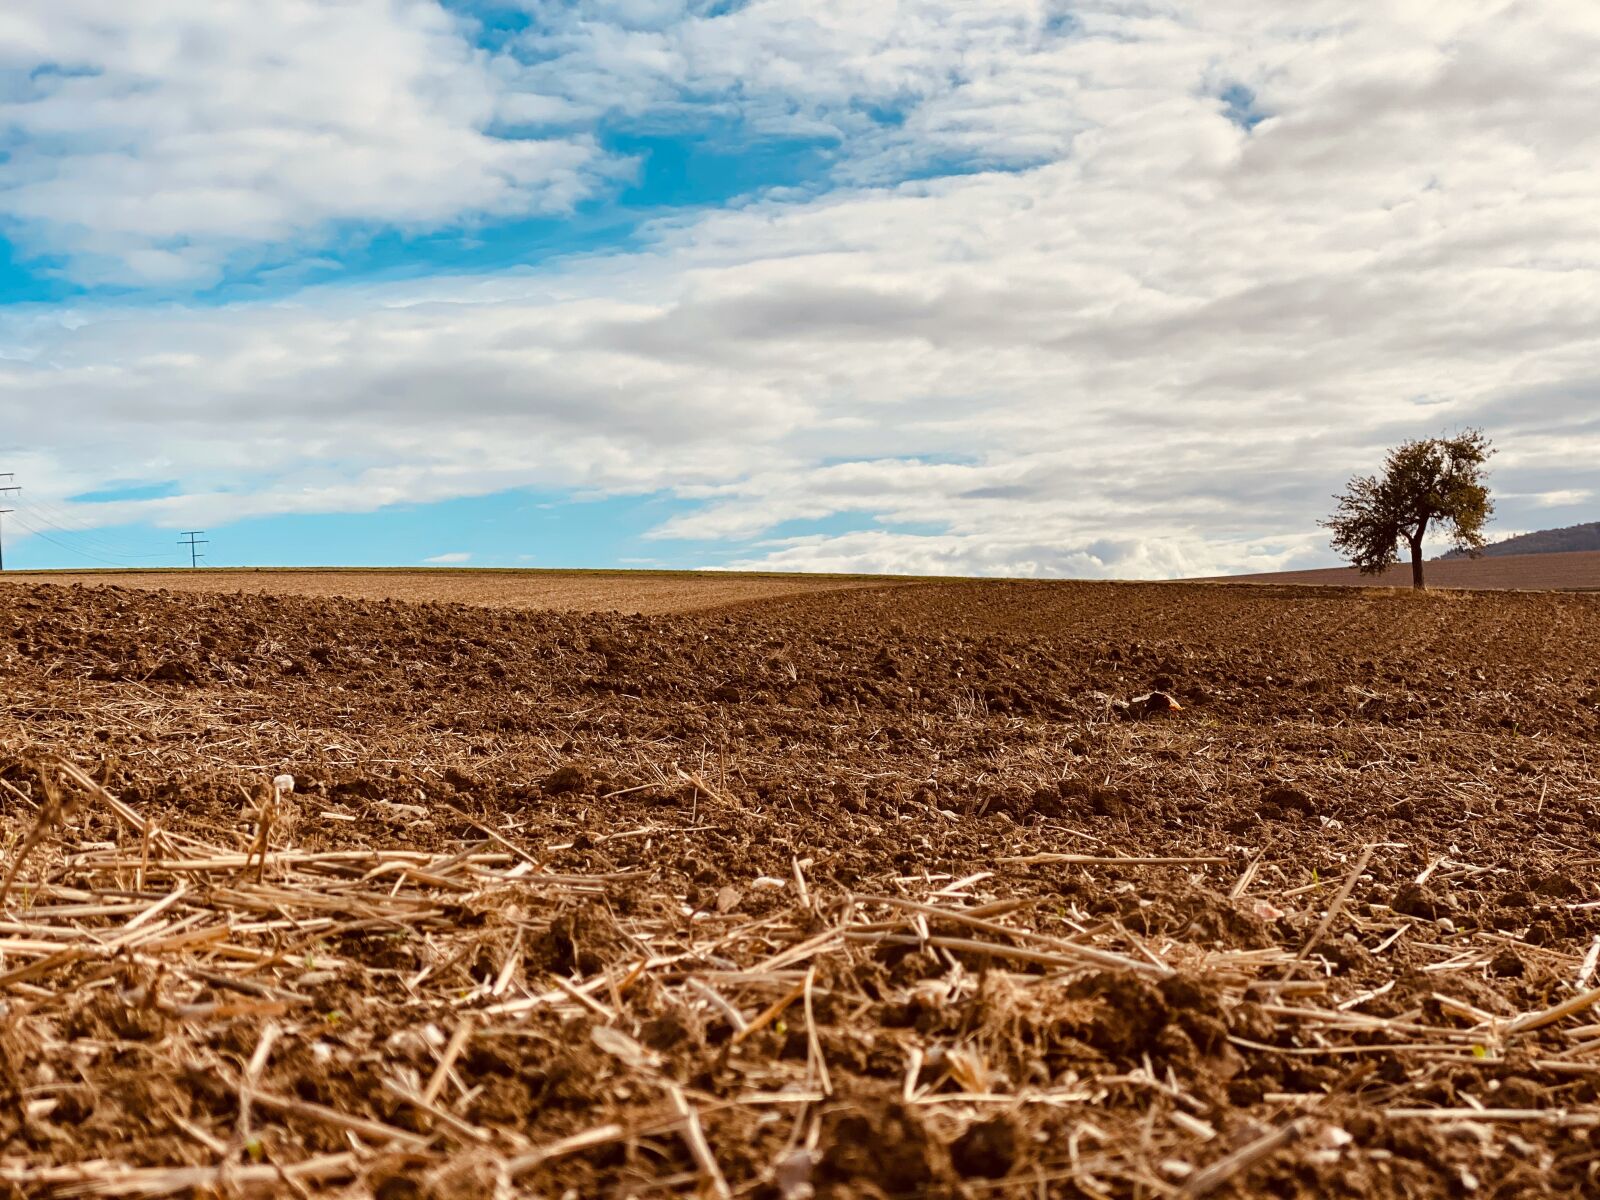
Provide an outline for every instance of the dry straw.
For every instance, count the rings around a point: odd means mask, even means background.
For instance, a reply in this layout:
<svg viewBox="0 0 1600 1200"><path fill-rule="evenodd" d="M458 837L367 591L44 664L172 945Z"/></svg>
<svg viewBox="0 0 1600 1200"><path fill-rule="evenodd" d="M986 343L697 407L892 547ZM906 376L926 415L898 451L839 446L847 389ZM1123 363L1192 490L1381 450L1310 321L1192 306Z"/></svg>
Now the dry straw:
<svg viewBox="0 0 1600 1200"><path fill-rule="evenodd" d="M360 1184L387 1153L439 1167L476 1154L499 1181L520 1181L597 1150L675 1135L700 1194L726 1198L811 1167L819 1117L845 1103L824 999L848 995L862 966L881 954L923 952L942 964L943 976L904 986L968 997L982 986L1000 1023L939 1052L911 1043L898 1092L951 1137L994 1112L1058 1109L1082 1114L1080 1127L1047 1178L1076 1181L1083 1189L1207 1196L1329 1126L1328 1093L1282 1094L1275 1103L1299 1114L1224 1152L1217 1118L1168 1071L1084 1067L1068 1080L1008 1078L1005 1024L1035 1020L1062 1003L1061 989L1094 974L1154 985L1181 975L1204 984L1228 1010L1250 1003L1272 1035L1231 1039L1241 1055L1356 1062L1375 1053L1394 1058L1417 1088L1439 1071L1511 1058L1555 1074L1598 1072L1596 1026L1576 1025L1600 999L1600 987L1510 1018L1439 993L1442 1021L1356 1011L1394 986L1394 979L1341 999L1326 978L1304 978L1319 946L1344 923L1374 943L1405 931L1421 947L1434 934L1398 914L1352 915L1349 902L1377 848L1363 849L1302 946L1220 950L1168 938L1140 939L1115 922L1065 935L1030 927L1037 904L1003 889L1024 870L1215 869L1237 904L1263 876L1261 855L1124 859L1111 854L1009 856L967 876L881 879L872 894L844 895L809 884L799 862L770 888L782 901L758 917L736 910L685 924L689 898L668 894L615 916L621 957L585 974L551 974L528 959L529 939L574 905L650 883L644 872L556 873L503 832L461 815L481 839L429 850L398 847L308 851L290 838L316 818L270 820L265 803L231 841L155 826L70 761L35 760L42 803L9 788L14 826L0 917L0 991L12 1037L44 1045L63 1006L93 993L167 1021L166 1056L221 1079L237 1098L228 1120L175 1120L208 1165L135 1166L108 1159L49 1164L12 1148L0 1151L0 1181L30 1195L147 1197L257 1187L301 1193ZM382 1090L411 1116L405 1122L301 1098L275 1057L288 1038L329 1021L315 1006L318 984L376 969L327 949L349 933L394 933L426 940L434 965L489 956L494 969L465 990L459 973L435 965L405 975L403 999L385 1001L383 1026L432 1049L425 1071L390 1063ZM511 1037L543 1015L589 1022L617 1080L657 1103L616 1120L597 1107L592 1124L535 1143L522 1131L473 1120L461 1068L478 1041ZM671 1006L726 1027L725 1060L762 1085L718 1095L676 1079L637 1036L643 1021ZM1588 1127L1600 1122L1591 1111L1402 1103L1416 1090L1402 1085L1375 1115L1402 1122ZM716 1133L776 1111L809 1143L755 1169ZM1119 1088L1139 1091L1152 1117L1139 1138L1090 1136L1099 1102ZM294 1129L326 1130L349 1149L266 1163L253 1160L263 1142L292 1147ZM1430 963L1441 977L1482 962L1500 946L1488 935L1439 944ZM243 1063L220 1057L202 1033L222 1021L259 1029ZM77 837L73 812L99 809L130 835L112 844ZM466 910L520 914L517 934L460 919ZM792 1024L804 1034L804 1055L779 1057L776 1031ZM730 801L693 774L687 781L707 803Z"/></svg>

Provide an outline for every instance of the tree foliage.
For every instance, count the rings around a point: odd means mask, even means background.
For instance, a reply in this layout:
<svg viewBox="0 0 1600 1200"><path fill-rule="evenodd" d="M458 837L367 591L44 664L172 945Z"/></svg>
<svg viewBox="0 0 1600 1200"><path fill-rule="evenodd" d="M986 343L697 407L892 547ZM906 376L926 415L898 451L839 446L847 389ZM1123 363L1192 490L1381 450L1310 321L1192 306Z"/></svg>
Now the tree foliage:
<svg viewBox="0 0 1600 1200"><path fill-rule="evenodd" d="M1401 543L1409 547L1415 588L1425 587L1421 548L1431 523L1445 525L1456 548L1476 556L1484 544L1483 529L1495 509L1484 479L1487 459L1495 452L1482 430L1467 430L1452 438L1434 438L1410 441L1389 452L1382 476L1355 476L1345 492L1335 497L1337 510L1323 525L1333 532L1332 547L1365 574L1379 574L1398 563Z"/></svg>

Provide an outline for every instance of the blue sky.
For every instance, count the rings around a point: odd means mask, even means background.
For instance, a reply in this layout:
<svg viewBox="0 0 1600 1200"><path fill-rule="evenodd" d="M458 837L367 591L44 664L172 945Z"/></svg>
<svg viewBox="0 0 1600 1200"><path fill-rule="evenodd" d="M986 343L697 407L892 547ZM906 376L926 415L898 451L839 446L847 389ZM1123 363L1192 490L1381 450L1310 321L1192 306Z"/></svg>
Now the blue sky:
<svg viewBox="0 0 1600 1200"><path fill-rule="evenodd" d="M361 566L417 565L544 568L721 568L743 549L715 541L689 541L666 549L646 536L653 528L693 508L662 493L643 497L575 498L570 493L519 490L418 505L399 504L373 512L320 513L246 519L212 531L200 552L206 565L220 567L272 565ZM91 527L60 506L18 502L7 540L6 565L12 569L188 566L192 558L178 531L140 523ZM784 522L770 530L771 539L830 537L874 527L870 519L843 514L822 519ZM141 498L148 493L173 494L167 487L94 493L104 499Z"/></svg>
<svg viewBox="0 0 1600 1200"><path fill-rule="evenodd" d="M244 12L198 0L107 7L92 0L13 0L0 61L0 463L24 486L4 527L8 567L180 562L177 531L203 527L220 564L646 565L1106 576L1183 575L1332 563L1317 521L1336 488L1395 440L1483 423L1497 442L1502 533L1595 518L1597 502L1597 171L1588 71L1600 21L1578 8L1305 5L962 0L794 5L773 0L276 0Z"/></svg>

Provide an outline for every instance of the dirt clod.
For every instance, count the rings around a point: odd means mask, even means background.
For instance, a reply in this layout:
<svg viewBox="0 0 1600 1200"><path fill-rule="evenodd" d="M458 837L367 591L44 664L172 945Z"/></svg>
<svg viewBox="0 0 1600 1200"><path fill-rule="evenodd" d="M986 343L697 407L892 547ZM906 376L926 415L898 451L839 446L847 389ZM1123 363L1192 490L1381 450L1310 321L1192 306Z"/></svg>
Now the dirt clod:
<svg viewBox="0 0 1600 1200"><path fill-rule="evenodd" d="M1390 905L1396 912L1428 920L1437 920L1450 916L1455 910L1449 901L1437 890L1425 884L1409 882L1400 887Z"/></svg>
<svg viewBox="0 0 1600 1200"><path fill-rule="evenodd" d="M547 775L541 783L546 795L559 796L588 789L591 784L590 774L582 767L574 764L566 764Z"/></svg>
<svg viewBox="0 0 1600 1200"><path fill-rule="evenodd" d="M1009 1174L1021 1151L1024 1135L1012 1117L1000 1116L973 1124L952 1143L950 1151L953 1166L962 1176L989 1179L999 1179Z"/></svg>
<svg viewBox="0 0 1600 1200"><path fill-rule="evenodd" d="M1507 947L1499 951L1489 962L1489 971L1498 978L1520 978L1526 973L1526 963L1512 948Z"/></svg>

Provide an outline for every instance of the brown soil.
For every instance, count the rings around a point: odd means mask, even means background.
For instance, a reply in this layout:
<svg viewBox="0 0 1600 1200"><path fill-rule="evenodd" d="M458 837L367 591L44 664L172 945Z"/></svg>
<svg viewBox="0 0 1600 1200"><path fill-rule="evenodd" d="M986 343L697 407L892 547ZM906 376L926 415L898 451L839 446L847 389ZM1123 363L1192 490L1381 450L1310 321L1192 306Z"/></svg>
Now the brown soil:
<svg viewBox="0 0 1600 1200"><path fill-rule="evenodd" d="M496 607L583 612L604 611L651 614L697 611L729 604L862 587L882 588L907 581L890 577L705 572L597 571L378 568L370 569L252 569L210 568L195 570L10 572L9 579L25 578L60 585L104 585L184 593L259 594L456 603Z"/></svg>
<svg viewBox="0 0 1600 1200"><path fill-rule="evenodd" d="M1425 579L1429 588L1516 590L1600 590L1600 551L1541 553L1433 561L1425 563ZM1227 577L1228 582L1357 586L1412 587L1410 561L1377 576L1362 575L1352 567Z"/></svg>
<svg viewBox="0 0 1600 1200"><path fill-rule="evenodd" d="M677 616L619 616L264 595L202 595L30 584L0 585L0 869L16 875L0 908L0 1194L646 1197L1594 1196L1600 1174L1597 809L1600 797L1600 597L1183 585L961 584L859 589ZM1178 706L1125 703L1159 691Z"/></svg>

